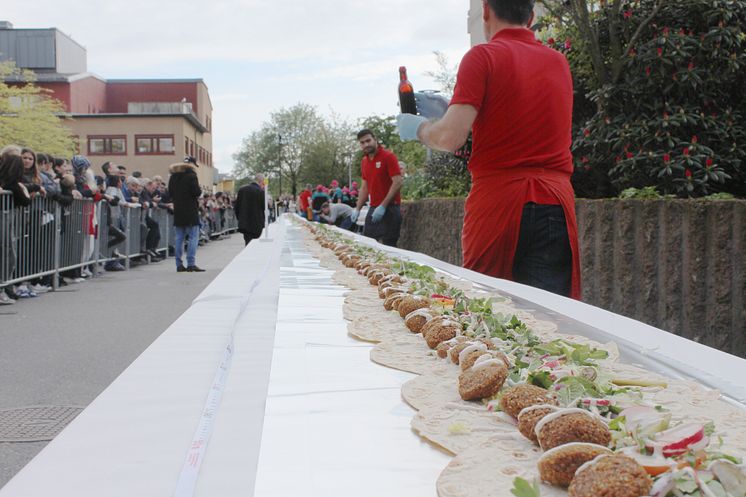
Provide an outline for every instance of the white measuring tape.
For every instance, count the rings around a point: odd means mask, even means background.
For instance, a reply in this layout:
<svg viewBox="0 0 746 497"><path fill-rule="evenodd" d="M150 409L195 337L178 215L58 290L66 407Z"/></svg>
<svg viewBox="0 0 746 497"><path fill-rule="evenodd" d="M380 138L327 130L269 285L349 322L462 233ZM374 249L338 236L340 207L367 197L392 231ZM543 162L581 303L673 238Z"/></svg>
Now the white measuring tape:
<svg viewBox="0 0 746 497"><path fill-rule="evenodd" d="M248 306L255 289L262 283L275 259L281 251L273 251L261 274L254 280L247 295L241 300L239 309L231 328L231 332L220 363L216 372L199 422L178 479L174 497L193 497L196 488L199 472L213 428L214 422L227 381L232 362L234 349L234 339L238 322ZM199 300L195 300L194 303L232 298L228 296L214 296Z"/></svg>

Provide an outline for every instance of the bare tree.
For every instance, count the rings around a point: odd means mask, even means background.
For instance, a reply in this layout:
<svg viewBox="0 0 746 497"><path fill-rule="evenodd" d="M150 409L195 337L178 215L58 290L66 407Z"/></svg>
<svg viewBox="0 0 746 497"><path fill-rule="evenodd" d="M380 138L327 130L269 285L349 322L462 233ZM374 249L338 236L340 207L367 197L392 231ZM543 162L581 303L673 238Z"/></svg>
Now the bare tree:
<svg viewBox="0 0 746 497"><path fill-rule="evenodd" d="M435 71L425 71L425 75L431 78L440 85L440 89L445 95L452 96L455 87L458 65L451 66L447 57L445 54L439 51L432 52L435 56L438 67Z"/></svg>

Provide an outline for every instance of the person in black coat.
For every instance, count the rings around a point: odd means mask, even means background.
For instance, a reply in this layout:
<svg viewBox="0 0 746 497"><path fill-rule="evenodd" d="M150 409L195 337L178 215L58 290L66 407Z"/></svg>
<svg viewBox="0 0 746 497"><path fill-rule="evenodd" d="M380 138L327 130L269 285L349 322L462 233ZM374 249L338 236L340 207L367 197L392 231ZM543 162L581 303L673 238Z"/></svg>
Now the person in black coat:
<svg viewBox="0 0 746 497"><path fill-rule="evenodd" d="M262 175L258 174L255 181L242 187L238 192L234 207L238 222L238 231L242 233L246 246L252 240L260 237L264 227L265 215L265 193L260 185L264 183L264 179Z"/></svg>
<svg viewBox="0 0 746 497"><path fill-rule="evenodd" d="M196 264L196 255L199 239L199 213L198 200L202 193L198 180L196 171L197 163L193 157L186 157L183 163L174 164L169 167L171 175L169 179L168 188L173 204L174 212L175 254L177 272L204 272ZM182 260L185 237L188 237L187 258L187 266L183 267Z"/></svg>

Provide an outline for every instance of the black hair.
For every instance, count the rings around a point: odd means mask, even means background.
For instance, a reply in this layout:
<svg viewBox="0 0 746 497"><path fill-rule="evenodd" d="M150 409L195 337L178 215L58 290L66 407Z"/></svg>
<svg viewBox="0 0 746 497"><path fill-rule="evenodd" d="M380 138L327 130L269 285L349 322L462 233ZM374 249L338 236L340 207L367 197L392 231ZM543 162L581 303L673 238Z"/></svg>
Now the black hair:
<svg viewBox="0 0 746 497"><path fill-rule="evenodd" d="M61 158L51 158L52 160L53 168L57 168L63 166L65 162L65 160Z"/></svg>
<svg viewBox="0 0 746 497"><path fill-rule="evenodd" d="M37 163L40 164L44 164L52 162L50 157L48 154L39 152L41 153L36 153L37 157Z"/></svg>
<svg viewBox="0 0 746 497"><path fill-rule="evenodd" d="M487 0L490 7L497 17L511 24L518 25L527 25L533 11L535 0Z"/></svg>
<svg viewBox="0 0 746 497"><path fill-rule="evenodd" d="M8 187L17 183L22 182L23 174L24 171L23 160L20 155L11 155L2 162L2 167L0 167L0 186L4 187Z"/></svg>
<svg viewBox="0 0 746 497"><path fill-rule="evenodd" d="M119 188L121 183L121 177L119 176L108 176L106 179L106 183L108 187L112 187Z"/></svg>
<svg viewBox="0 0 746 497"><path fill-rule="evenodd" d="M142 173L139 171L134 171L132 174L132 176L136 178L140 178L142 177Z"/></svg>
<svg viewBox="0 0 746 497"><path fill-rule="evenodd" d="M361 130L357 133L357 139L359 140L366 136L370 135L371 136L375 139L376 137L375 133L371 130L366 128Z"/></svg>

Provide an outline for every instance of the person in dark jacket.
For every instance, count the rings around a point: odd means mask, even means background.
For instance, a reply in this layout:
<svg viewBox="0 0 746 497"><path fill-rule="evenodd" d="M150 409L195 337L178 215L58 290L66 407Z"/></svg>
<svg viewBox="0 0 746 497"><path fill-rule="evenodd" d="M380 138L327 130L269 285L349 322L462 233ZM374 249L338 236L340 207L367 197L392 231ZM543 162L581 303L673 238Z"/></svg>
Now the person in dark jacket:
<svg viewBox="0 0 746 497"><path fill-rule="evenodd" d="M258 174L255 181L239 189L235 205L235 211L238 221L238 231L242 233L246 246L252 240L260 237L264 227L265 215L265 193L260 185L264 185L264 177L260 174Z"/></svg>
<svg viewBox="0 0 746 497"><path fill-rule="evenodd" d="M11 225L10 220L12 213L11 209L28 207L31 203L31 195L23 183L24 163L19 153L14 150L4 150L0 159L0 189L9 192L12 197L12 202L4 201L0 205L0 224L4 225L6 230ZM0 237L0 248L2 252L0 274L5 275L9 280L17 267L17 255L16 246L17 240L13 230L10 230L9 235ZM13 304L18 299L12 288L8 287L0 287L0 304Z"/></svg>
<svg viewBox="0 0 746 497"><path fill-rule="evenodd" d="M202 193L199 184L196 171L197 164L193 157L186 157L183 163L173 164L170 168L171 175L169 179L168 189L173 203L174 215L175 245L175 253L177 272L205 272L196 265L196 255L199 239L199 213L198 200ZM183 266L182 259L185 237L188 237L187 258L187 267Z"/></svg>

